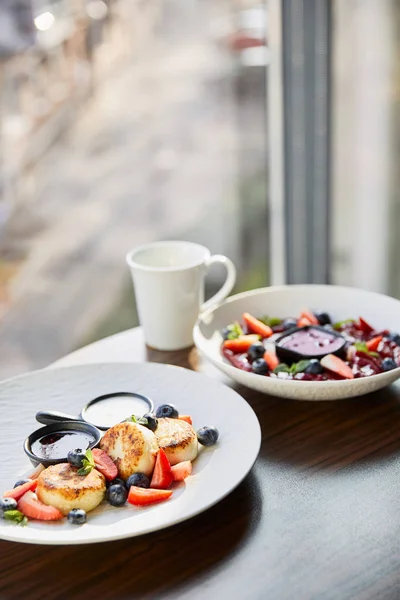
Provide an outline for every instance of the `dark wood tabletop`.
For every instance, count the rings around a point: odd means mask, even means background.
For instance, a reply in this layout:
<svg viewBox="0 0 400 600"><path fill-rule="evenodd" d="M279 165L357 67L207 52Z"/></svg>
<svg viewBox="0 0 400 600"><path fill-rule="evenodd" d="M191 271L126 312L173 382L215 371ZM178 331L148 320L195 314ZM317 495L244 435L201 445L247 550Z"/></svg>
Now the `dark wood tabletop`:
<svg viewBox="0 0 400 600"><path fill-rule="evenodd" d="M169 363L204 372L232 386L250 403L260 420L263 436L261 451L254 468L236 490L214 507L192 519L164 530L137 538L92 545L56 547L0 542L0 599L41 599L188 598L284 600L398 600L400 596L400 389L395 386L366 397L336 402L302 402L276 399L236 385L200 358L195 349L167 353L145 349L139 332L130 347L131 359Z"/></svg>

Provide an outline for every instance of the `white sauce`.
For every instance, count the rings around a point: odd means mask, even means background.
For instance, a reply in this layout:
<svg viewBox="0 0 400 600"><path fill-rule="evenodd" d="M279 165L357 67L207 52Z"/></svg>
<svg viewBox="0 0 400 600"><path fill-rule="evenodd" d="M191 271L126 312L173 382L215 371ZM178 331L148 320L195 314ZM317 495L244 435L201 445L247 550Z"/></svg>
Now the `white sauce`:
<svg viewBox="0 0 400 600"><path fill-rule="evenodd" d="M110 427L124 420L133 414L137 416L142 416L149 411L149 405L145 401L135 397L125 396L117 396L117 395L94 403L87 408L84 415L84 419L95 425L102 427Z"/></svg>

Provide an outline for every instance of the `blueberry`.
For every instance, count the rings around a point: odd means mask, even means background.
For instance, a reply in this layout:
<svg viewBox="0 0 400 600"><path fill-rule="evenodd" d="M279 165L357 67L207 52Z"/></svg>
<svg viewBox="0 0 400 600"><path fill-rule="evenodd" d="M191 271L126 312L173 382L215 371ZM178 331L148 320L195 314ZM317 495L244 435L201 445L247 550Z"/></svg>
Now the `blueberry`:
<svg viewBox="0 0 400 600"><path fill-rule="evenodd" d="M128 494L128 492L125 485L115 484L116 485L111 485L108 489L106 493L106 498L110 505L117 507L123 506L126 502Z"/></svg>
<svg viewBox="0 0 400 600"><path fill-rule="evenodd" d="M395 342L396 344L400 346L400 335L397 333L391 333L388 335L388 339Z"/></svg>
<svg viewBox="0 0 400 600"><path fill-rule="evenodd" d="M83 466L83 461L86 457L85 452L81 449L75 449L68 452L67 459L70 464L75 467L80 468Z"/></svg>
<svg viewBox="0 0 400 600"><path fill-rule="evenodd" d="M252 365L252 369L253 373L262 375L266 375L268 373L269 369L269 368L266 362L263 358L258 358L253 361Z"/></svg>
<svg viewBox="0 0 400 600"><path fill-rule="evenodd" d="M318 359L311 359L309 363L309 364L304 371L307 374L313 375L317 375L322 374L324 370Z"/></svg>
<svg viewBox="0 0 400 600"><path fill-rule="evenodd" d="M332 322L330 317L328 313L324 312L317 312L315 313L314 314L317 319L318 319L319 323L321 326L331 324Z"/></svg>
<svg viewBox="0 0 400 600"><path fill-rule="evenodd" d="M263 344L260 342L261 343L256 343L250 346L247 353L248 359L251 362L259 358L262 358L265 352L265 348Z"/></svg>
<svg viewBox="0 0 400 600"><path fill-rule="evenodd" d="M398 367L398 366L395 361L391 358L387 357L382 360L381 366L384 372L385 371L389 371Z"/></svg>
<svg viewBox="0 0 400 600"><path fill-rule="evenodd" d="M11 498L0 498L0 517L3 517L5 512L11 510L16 510L17 508L17 502L15 499Z"/></svg>
<svg viewBox="0 0 400 600"><path fill-rule="evenodd" d="M152 431L156 430L158 425L158 421L154 413L147 413L142 417L146 419L147 419L147 423L146 427Z"/></svg>
<svg viewBox="0 0 400 600"><path fill-rule="evenodd" d="M211 446L215 444L218 440L219 434L218 430L214 427L204 426L197 431L197 438L199 443L204 446Z"/></svg>
<svg viewBox="0 0 400 600"><path fill-rule="evenodd" d="M149 478L145 475L141 473L134 473L127 479L126 484L125 483L127 489L129 490L131 486L134 486L144 488L149 488L150 486L150 482Z"/></svg>
<svg viewBox="0 0 400 600"><path fill-rule="evenodd" d="M177 409L174 405L170 404L163 404L165 405L161 405L157 408L156 415L157 418L177 418L179 417L179 413Z"/></svg>
<svg viewBox="0 0 400 600"><path fill-rule="evenodd" d="M286 330L290 329L290 328L298 326L297 325L297 320L293 318L288 318L283 321L283 329Z"/></svg>
<svg viewBox="0 0 400 600"><path fill-rule="evenodd" d="M16 481L16 482L13 487L15 488L26 483L30 482L32 480L28 478L23 478Z"/></svg>
<svg viewBox="0 0 400 600"><path fill-rule="evenodd" d="M67 518L70 523L76 525L81 525L85 523L87 519L87 515L85 510L77 508L73 508L68 514Z"/></svg>
<svg viewBox="0 0 400 600"><path fill-rule="evenodd" d="M125 486L125 482L121 479L119 478L115 478L114 480L107 482L106 483L107 487L109 487L113 485L121 485Z"/></svg>

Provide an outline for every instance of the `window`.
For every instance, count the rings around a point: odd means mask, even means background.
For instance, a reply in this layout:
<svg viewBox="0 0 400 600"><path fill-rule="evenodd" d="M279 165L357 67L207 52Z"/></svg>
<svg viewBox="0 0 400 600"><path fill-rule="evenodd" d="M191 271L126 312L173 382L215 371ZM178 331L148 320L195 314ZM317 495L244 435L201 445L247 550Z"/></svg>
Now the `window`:
<svg viewBox="0 0 400 600"><path fill-rule="evenodd" d="M269 58L266 42L266 11L264 2L232 2L225 0L65 0L54 2L25 2L34 24L29 42L4 57L1 89L4 117L1 135L3 227L0 248L3 300L0 327L1 375L5 376L45 365L85 343L137 324L130 276L123 257L134 245L157 239L185 239L203 243L214 253L225 253L238 265L237 291L268 284L267 176L266 162L266 70ZM219 285L222 272L214 271L207 282L209 295Z"/></svg>

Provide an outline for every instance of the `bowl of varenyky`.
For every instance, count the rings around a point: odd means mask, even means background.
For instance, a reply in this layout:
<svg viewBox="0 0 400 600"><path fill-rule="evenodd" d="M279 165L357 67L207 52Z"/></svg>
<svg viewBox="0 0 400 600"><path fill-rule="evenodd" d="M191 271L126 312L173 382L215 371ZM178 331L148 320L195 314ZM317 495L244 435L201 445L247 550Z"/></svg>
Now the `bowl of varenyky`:
<svg viewBox="0 0 400 600"><path fill-rule="evenodd" d="M370 393L391 384L400 377L400 301L384 295L355 288L327 285L287 285L254 290L233 296L217 307L204 312L198 320L193 333L195 343L200 352L222 371L238 383L271 395L302 400L338 400Z"/></svg>

